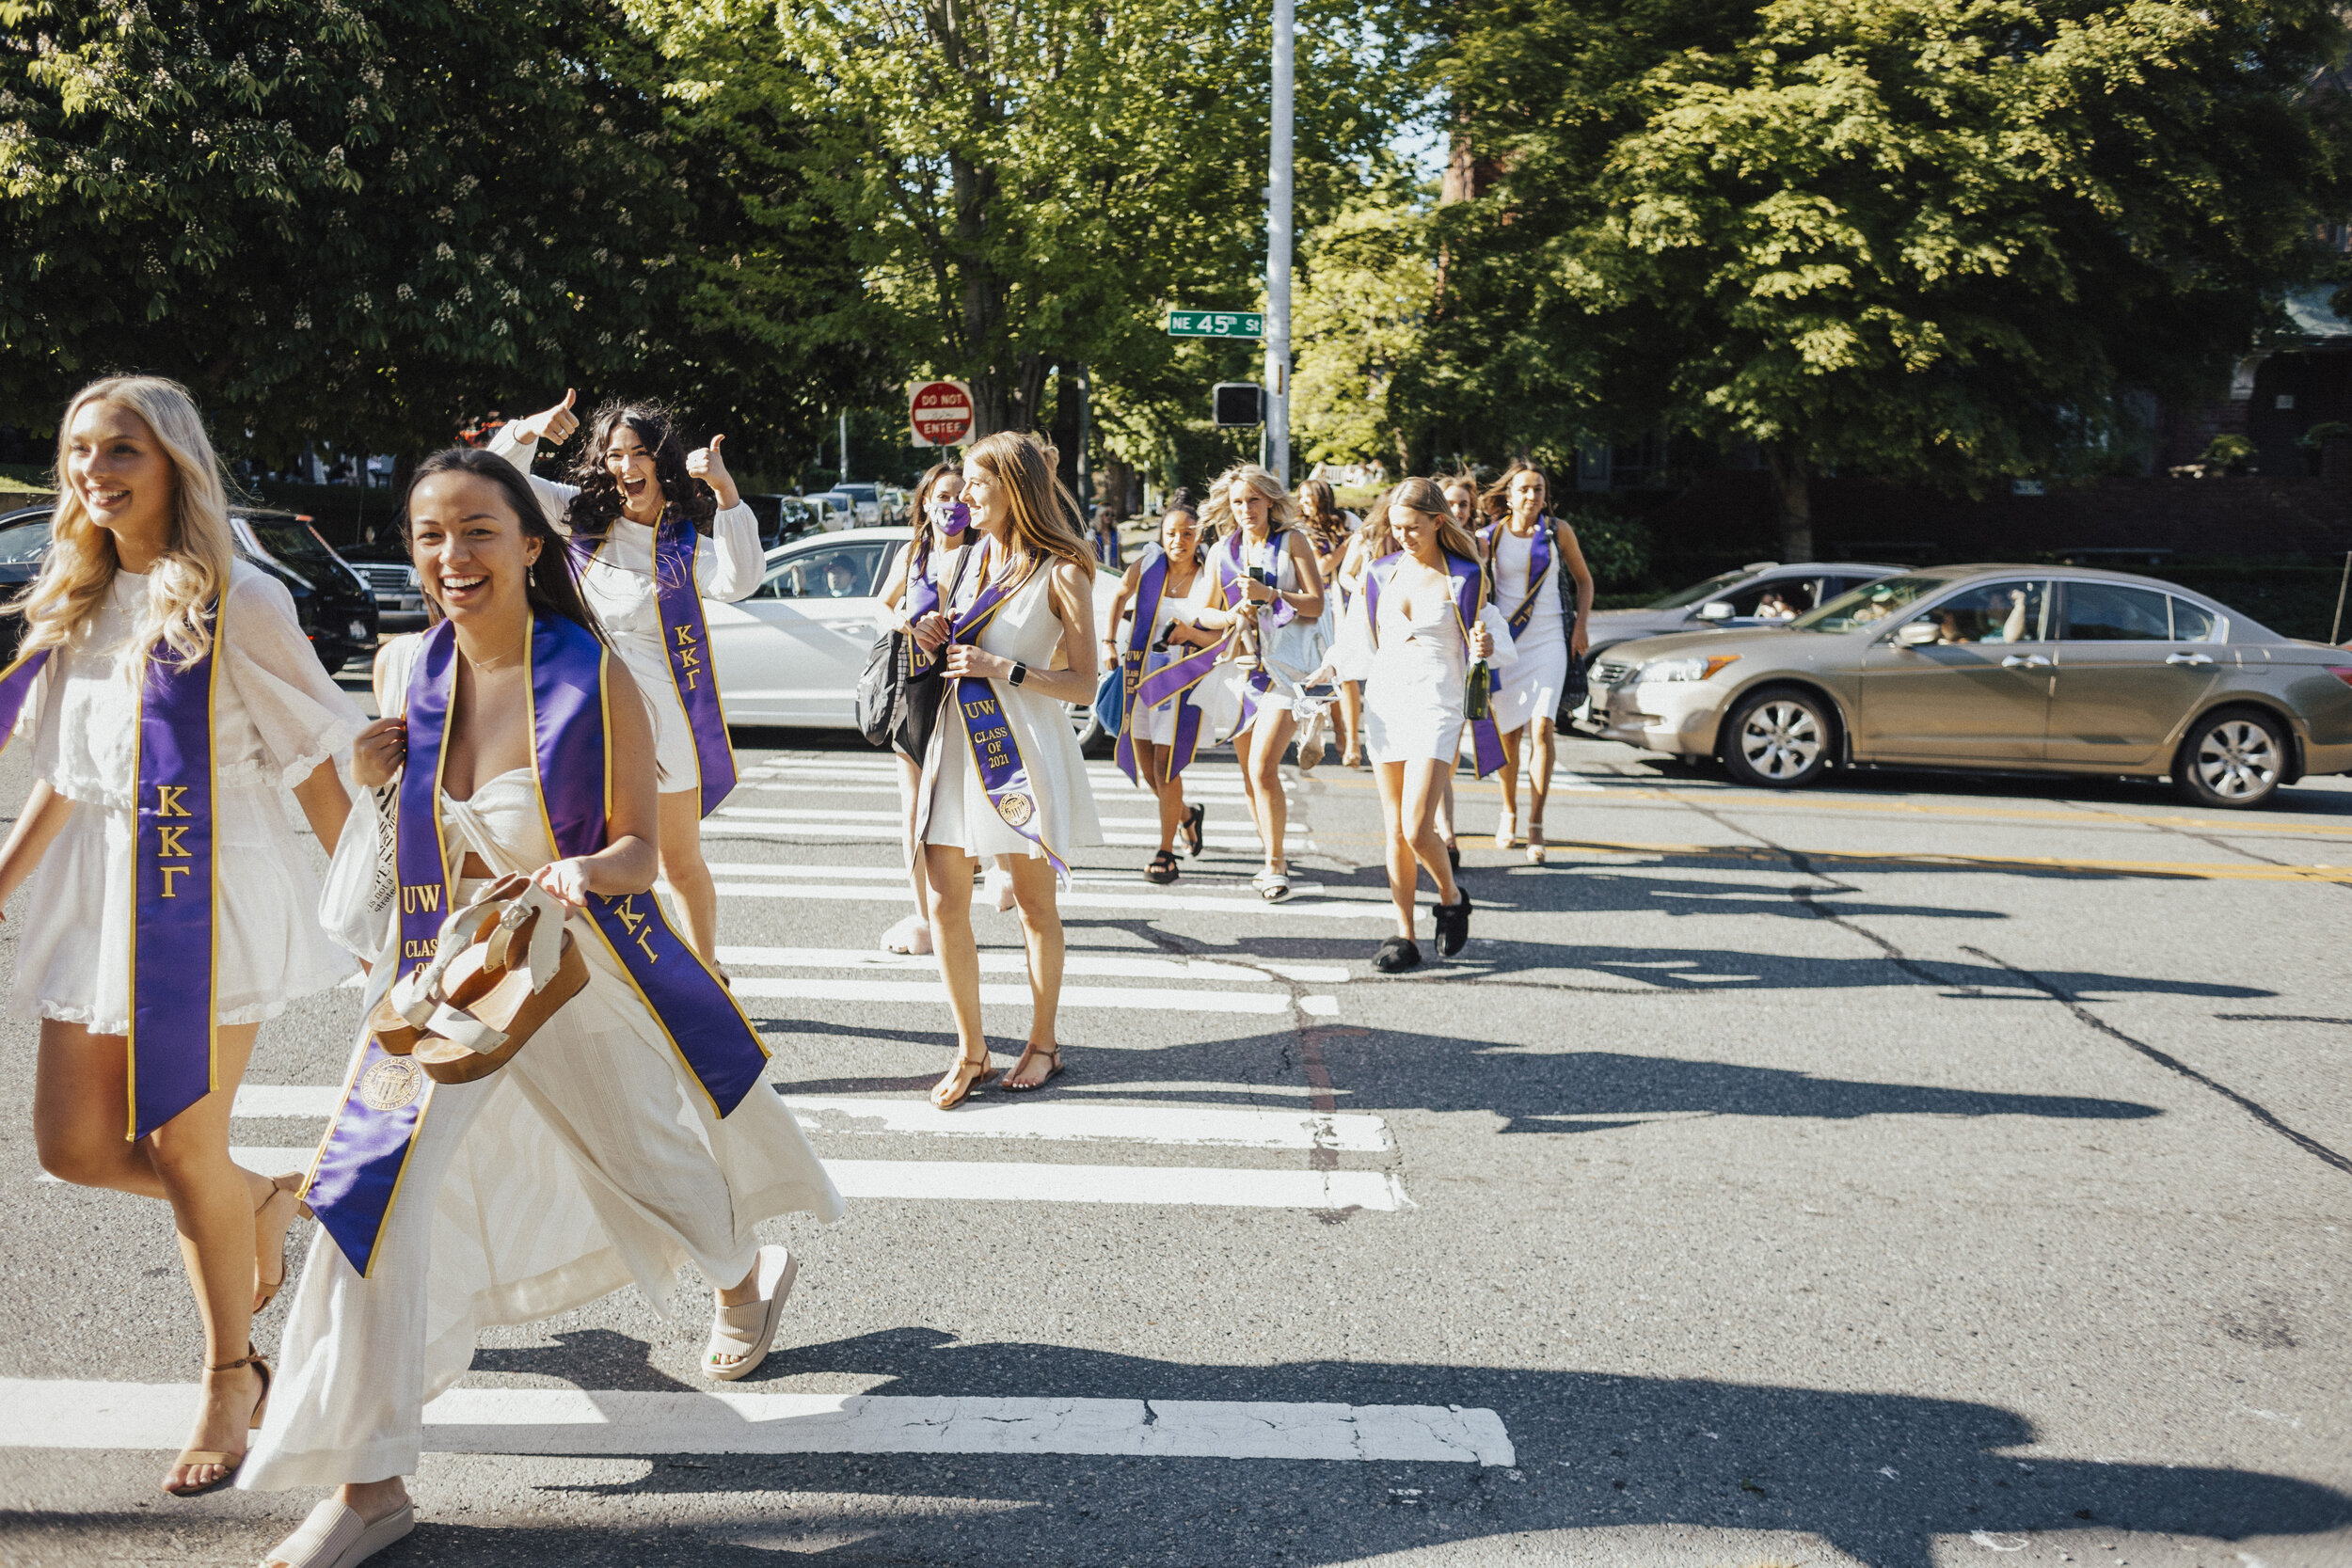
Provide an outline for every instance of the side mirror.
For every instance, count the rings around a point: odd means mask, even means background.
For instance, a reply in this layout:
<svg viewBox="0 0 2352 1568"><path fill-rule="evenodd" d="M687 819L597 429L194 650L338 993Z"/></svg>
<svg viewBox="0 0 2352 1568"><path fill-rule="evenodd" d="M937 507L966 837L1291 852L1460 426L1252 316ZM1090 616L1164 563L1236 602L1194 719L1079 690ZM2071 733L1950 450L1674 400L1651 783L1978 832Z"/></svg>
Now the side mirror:
<svg viewBox="0 0 2352 1568"><path fill-rule="evenodd" d="M1716 622L1728 621L1734 617L1735 606L1729 601L1716 600L1702 604L1696 612L1698 618L1705 621Z"/></svg>
<svg viewBox="0 0 2352 1568"><path fill-rule="evenodd" d="M1937 643L1941 635L1941 628L1933 622L1921 620L1907 623L1898 628L1894 640L1900 646L1916 647Z"/></svg>

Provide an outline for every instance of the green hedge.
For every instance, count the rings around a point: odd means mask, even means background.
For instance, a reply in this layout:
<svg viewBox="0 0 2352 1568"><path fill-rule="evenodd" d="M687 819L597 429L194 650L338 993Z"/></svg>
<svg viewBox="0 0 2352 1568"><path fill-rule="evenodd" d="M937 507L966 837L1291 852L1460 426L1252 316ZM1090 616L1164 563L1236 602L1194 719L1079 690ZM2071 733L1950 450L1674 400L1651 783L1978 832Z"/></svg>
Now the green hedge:
<svg viewBox="0 0 2352 1568"><path fill-rule="evenodd" d="M2163 566L2146 569L2146 575L2177 583L2209 596L2286 636L2316 641L2328 641L2344 575L2343 566L2231 564ZM2344 631L2338 635L2352 635L2352 604L2347 604Z"/></svg>

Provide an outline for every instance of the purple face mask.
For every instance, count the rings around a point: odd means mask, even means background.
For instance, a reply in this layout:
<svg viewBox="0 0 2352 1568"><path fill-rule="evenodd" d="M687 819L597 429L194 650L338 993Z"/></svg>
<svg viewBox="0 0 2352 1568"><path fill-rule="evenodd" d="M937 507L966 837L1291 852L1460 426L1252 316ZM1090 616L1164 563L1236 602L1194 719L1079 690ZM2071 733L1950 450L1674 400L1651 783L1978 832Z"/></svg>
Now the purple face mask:
<svg viewBox="0 0 2352 1568"><path fill-rule="evenodd" d="M932 501L929 507L931 519L946 537L952 540L961 536L969 528L971 519L968 507L960 500Z"/></svg>

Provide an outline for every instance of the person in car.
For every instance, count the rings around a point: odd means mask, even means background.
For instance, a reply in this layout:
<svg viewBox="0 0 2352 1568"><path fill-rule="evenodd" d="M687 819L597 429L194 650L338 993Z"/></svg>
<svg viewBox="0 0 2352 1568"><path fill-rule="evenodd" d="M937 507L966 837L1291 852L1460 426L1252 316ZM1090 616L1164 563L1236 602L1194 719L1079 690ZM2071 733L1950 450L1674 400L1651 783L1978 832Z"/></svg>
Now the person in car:
<svg viewBox="0 0 2352 1568"><path fill-rule="evenodd" d="M840 558L835 558L828 562L824 569L824 595L838 598L851 596L856 593L855 575L850 562Z"/></svg>
<svg viewBox="0 0 2352 1568"><path fill-rule="evenodd" d="M563 442L579 425L569 390L561 404L502 426L487 447L523 472L580 562L581 589L652 711L660 798L660 874L677 901L690 942L707 963L717 958L717 891L702 850L700 822L735 786L735 766L711 666L701 599L740 600L758 589L766 567L756 515L742 499L722 456L723 436L690 452L667 410L653 403L608 402L594 415L591 442L574 464L575 485L529 475L540 438Z"/></svg>
<svg viewBox="0 0 2352 1568"><path fill-rule="evenodd" d="M1758 620L1783 621L1793 620L1800 610L1776 589L1766 589L1760 596L1756 614Z"/></svg>

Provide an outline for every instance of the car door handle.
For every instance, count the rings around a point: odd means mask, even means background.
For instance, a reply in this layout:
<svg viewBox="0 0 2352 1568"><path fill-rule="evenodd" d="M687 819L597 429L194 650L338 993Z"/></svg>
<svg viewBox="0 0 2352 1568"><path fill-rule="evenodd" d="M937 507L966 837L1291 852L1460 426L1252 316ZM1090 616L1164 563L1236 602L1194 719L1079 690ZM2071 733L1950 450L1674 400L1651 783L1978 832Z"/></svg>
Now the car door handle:
<svg viewBox="0 0 2352 1568"><path fill-rule="evenodd" d="M2041 655L2011 655L2004 657L2001 662L2004 668L2046 668L2050 666L2051 660Z"/></svg>
<svg viewBox="0 0 2352 1568"><path fill-rule="evenodd" d="M2182 666L2199 666L2209 665L2214 662L2211 657L2199 653L2183 653L2177 652L2169 656L2165 661L2168 665Z"/></svg>

